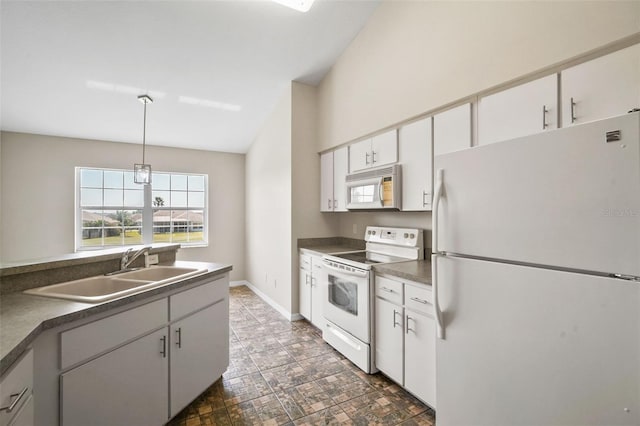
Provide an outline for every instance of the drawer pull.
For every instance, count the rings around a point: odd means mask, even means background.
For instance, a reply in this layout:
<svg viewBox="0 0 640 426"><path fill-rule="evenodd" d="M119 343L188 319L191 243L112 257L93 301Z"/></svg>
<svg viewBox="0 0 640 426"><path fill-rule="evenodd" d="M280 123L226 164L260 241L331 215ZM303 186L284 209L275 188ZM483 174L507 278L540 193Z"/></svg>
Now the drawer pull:
<svg viewBox="0 0 640 426"><path fill-rule="evenodd" d="M12 403L8 406L4 407L0 407L0 411L6 411L7 413L11 413L17 405L18 403L27 392L29 388L25 387L20 393L12 394L11 393L10 398L15 398Z"/></svg>
<svg viewBox="0 0 640 426"><path fill-rule="evenodd" d="M389 293L393 293L396 292L392 289L390 289L386 287L381 287L381 290Z"/></svg>
<svg viewBox="0 0 640 426"><path fill-rule="evenodd" d="M410 300L423 304L431 304L426 300L415 297L411 297Z"/></svg>

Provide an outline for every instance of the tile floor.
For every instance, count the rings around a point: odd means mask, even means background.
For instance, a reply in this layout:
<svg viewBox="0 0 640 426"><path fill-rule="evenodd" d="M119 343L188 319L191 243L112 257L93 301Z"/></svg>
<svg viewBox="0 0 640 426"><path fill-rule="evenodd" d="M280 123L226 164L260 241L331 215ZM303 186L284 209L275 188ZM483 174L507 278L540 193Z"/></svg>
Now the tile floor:
<svg viewBox="0 0 640 426"><path fill-rule="evenodd" d="M246 287L246 286L230 288L230 366L221 378L171 421L170 425L190 426L209 425L375 425L435 425L435 413L381 374L367 375L322 340L321 332L306 321L289 322Z"/></svg>

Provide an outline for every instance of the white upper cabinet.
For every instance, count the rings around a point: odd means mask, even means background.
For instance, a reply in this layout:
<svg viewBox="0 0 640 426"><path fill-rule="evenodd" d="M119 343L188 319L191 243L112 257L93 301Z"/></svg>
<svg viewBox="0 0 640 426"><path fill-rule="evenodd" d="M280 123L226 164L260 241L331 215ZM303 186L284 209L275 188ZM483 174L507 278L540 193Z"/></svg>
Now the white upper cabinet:
<svg viewBox="0 0 640 426"><path fill-rule="evenodd" d="M349 171L352 173L370 168L396 163L398 160L398 143L397 128L350 145L349 148Z"/></svg>
<svg viewBox="0 0 640 426"><path fill-rule="evenodd" d="M320 169L321 174L320 205L320 212L328 212L333 211L334 189L334 180L333 176L334 160L334 153L332 152L322 153L320 159L321 164Z"/></svg>
<svg viewBox="0 0 640 426"><path fill-rule="evenodd" d="M501 141L537 133L558 127L557 118L558 114L557 105L558 92L557 75L553 74L546 77L481 98L478 103L478 136L480 145Z"/></svg>
<svg viewBox="0 0 640 426"><path fill-rule="evenodd" d="M431 210L432 194L432 132L431 117L423 119L406 125L399 129L399 161L402 166L402 211L420 211Z"/></svg>
<svg viewBox="0 0 640 426"><path fill-rule="evenodd" d="M562 104L563 127L623 114L634 108L640 108L640 44L630 47L567 69L561 72Z"/></svg>
<svg viewBox="0 0 640 426"><path fill-rule="evenodd" d="M433 116L433 155L435 156L465 149L472 146L472 135L471 104L467 103Z"/></svg>
<svg viewBox="0 0 640 426"><path fill-rule="evenodd" d="M347 211L346 205L347 201L346 186L346 177L348 173L348 147L344 147L334 151L334 165L333 170L334 192L334 203L333 207L335 212L342 212Z"/></svg>
<svg viewBox="0 0 640 426"><path fill-rule="evenodd" d="M321 155L321 187L320 212L346 211L346 189L345 180L348 169L348 149L345 147L334 151L325 153Z"/></svg>

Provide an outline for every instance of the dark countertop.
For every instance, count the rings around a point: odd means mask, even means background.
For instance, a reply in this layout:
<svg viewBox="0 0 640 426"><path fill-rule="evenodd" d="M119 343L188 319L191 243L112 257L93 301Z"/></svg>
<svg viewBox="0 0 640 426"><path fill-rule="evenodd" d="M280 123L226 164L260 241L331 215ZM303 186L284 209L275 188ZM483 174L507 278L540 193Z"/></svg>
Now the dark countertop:
<svg viewBox="0 0 640 426"><path fill-rule="evenodd" d="M432 285L431 260L416 260L414 261L410 261L386 264L374 265L373 268L376 273L389 275L416 282L428 285Z"/></svg>
<svg viewBox="0 0 640 426"><path fill-rule="evenodd" d="M91 304L25 294L18 292L3 295L0 301L0 375L4 374L13 363L34 340L43 331L57 326L111 310L141 300L188 286L204 278L211 278L232 270L232 265L200 262L175 261L174 266L206 268L209 272L177 282L164 285L103 303Z"/></svg>

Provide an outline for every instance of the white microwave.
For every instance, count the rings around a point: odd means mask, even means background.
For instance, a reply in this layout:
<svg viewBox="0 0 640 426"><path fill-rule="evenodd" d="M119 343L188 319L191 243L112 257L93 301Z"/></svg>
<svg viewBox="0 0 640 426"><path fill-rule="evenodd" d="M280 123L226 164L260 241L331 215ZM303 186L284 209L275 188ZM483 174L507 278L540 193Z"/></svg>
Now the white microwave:
<svg viewBox="0 0 640 426"><path fill-rule="evenodd" d="M393 165L389 167L357 173L347 175L346 179L347 199L347 209L352 210L362 209L367 210L375 210L379 209L390 210L401 210L401 165Z"/></svg>

